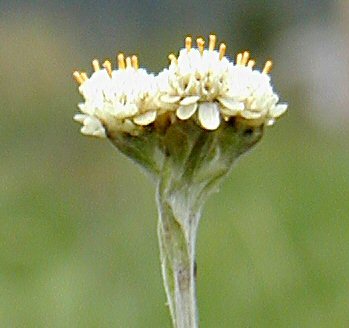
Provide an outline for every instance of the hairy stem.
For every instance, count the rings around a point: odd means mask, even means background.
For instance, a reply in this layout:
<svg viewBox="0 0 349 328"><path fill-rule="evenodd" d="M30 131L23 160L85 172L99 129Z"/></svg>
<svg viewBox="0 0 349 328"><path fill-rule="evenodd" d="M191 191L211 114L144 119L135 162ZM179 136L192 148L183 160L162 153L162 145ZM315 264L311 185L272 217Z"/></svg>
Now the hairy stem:
<svg viewBox="0 0 349 328"><path fill-rule="evenodd" d="M167 297L169 309L172 317L173 326L177 328L198 328L198 314L196 300L195 243L200 213L179 218L175 215L173 209L162 192L161 182L158 187L157 197L157 201L159 213L158 232L162 273L164 281L164 285Z"/></svg>

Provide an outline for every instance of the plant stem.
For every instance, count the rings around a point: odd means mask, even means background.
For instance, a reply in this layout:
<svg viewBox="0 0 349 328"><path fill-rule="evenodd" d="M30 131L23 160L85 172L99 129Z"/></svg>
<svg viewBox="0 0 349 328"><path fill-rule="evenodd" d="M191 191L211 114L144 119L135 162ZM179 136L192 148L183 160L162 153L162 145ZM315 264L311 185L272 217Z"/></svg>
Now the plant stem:
<svg viewBox="0 0 349 328"><path fill-rule="evenodd" d="M200 213L186 217L176 218L172 207L161 192L161 188L159 185L157 196L157 200L159 213L158 232L162 273L163 277L165 290L174 328L198 328L198 316L196 296L196 280L195 257L195 246L198 223L200 217Z"/></svg>

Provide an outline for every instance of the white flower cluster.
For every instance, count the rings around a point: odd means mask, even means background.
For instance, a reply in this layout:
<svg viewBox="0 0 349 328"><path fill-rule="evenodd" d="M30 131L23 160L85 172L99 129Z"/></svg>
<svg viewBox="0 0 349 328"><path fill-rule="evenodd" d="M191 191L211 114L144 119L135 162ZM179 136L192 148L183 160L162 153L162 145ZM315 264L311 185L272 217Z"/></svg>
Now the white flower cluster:
<svg viewBox="0 0 349 328"><path fill-rule="evenodd" d="M204 41L201 37L197 39L197 48L192 48L192 39L188 36L185 41L185 48L180 50L178 58L174 54L169 55L170 66L156 76L138 67L138 60L136 56L125 58L123 54L118 54L118 69L113 71L110 61L105 61L102 69L96 59L92 63L95 72L89 77L84 73L74 72L74 76L80 85L79 90L85 99L84 103L79 104L79 108L82 114L75 114L74 119L83 125L81 133L98 137L105 137L107 133L124 132L134 135L139 134L144 127L153 124L161 115L170 115L172 121L193 119L203 128L209 130L216 130L220 125L222 120L228 121L232 117L245 121L252 126L265 124L270 125L287 110L287 104L278 104L279 98L274 92L270 82L269 73L271 69L271 62L267 61L262 72L253 69L255 61L250 59L247 51L237 55L235 63L228 60L225 56L226 44L219 45L219 51L215 50L216 40L215 35L210 35L208 49L204 49Z"/></svg>

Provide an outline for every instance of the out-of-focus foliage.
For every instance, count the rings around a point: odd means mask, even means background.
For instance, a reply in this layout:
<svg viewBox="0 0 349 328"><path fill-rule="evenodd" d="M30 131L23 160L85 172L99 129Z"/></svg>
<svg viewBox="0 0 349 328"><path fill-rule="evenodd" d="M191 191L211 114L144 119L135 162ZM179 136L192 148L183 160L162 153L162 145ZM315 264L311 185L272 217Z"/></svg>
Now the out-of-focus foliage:
<svg viewBox="0 0 349 328"><path fill-rule="evenodd" d="M336 53L332 44L348 45L348 6L345 1L273 1L161 1L87 1L83 2L69 1L0 1L0 129L1 133L0 192L0 327L166 327L170 325L163 292L158 257L154 188L147 177L106 142L82 137L72 119L80 98L71 77L71 70L88 68L93 57L113 57L116 51L140 54L141 63L157 72L167 63L167 54L181 47L183 38L187 33L206 35L212 31L228 43L228 55L248 48L261 64L271 55L275 62L273 80L284 100L289 102L289 113L274 128L268 129L261 143L249 154L241 159L219 193L211 198L202 221L198 242L198 293L202 327L347 327L349 323L349 153L347 143L349 139L348 72L348 52ZM343 69L338 69L338 61L343 63Z"/></svg>

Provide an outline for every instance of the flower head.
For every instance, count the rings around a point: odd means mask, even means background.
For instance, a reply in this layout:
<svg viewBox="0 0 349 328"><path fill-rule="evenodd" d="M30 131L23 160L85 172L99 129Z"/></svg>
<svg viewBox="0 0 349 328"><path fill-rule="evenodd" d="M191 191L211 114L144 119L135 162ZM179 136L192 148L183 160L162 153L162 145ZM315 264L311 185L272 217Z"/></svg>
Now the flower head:
<svg viewBox="0 0 349 328"><path fill-rule="evenodd" d="M222 118L227 121L231 117L237 117L247 120L252 124L273 123L275 118L280 116L288 107L284 104L278 104L278 96L274 93L270 83L269 73L271 68L271 61L267 62L262 72L253 69L255 62L247 51L238 54L235 63L229 61L225 56L226 47L223 42L219 47L219 51L215 50L216 37L211 34L208 49L204 49L204 41L201 37L197 39L197 48L192 48L192 39L187 36L184 49L180 50L178 59L172 54L170 58L171 62L170 68L159 74L161 82L159 89L163 94L160 98L165 107L172 103L172 109L176 111L176 116L182 120L190 119L197 111L197 119L203 128L210 130L218 129Z"/></svg>
<svg viewBox="0 0 349 328"><path fill-rule="evenodd" d="M110 132L120 131L136 135L139 131L139 127L153 123L156 117L157 108L153 100L157 92L154 74L148 74L145 70L138 67L138 58L135 56L124 58L124 54L118 54L118 70L112 70L112 64L108 60L103 63L102 70L97 59L93 60L92 64L94 72L89 79L85 73L74 72L74 76L80 84L79 90L85 99L85 102L79 104L79 108L83 114L74 115L74 119L84 125L81 130L82 133L100 137L106 137L106 129Z"/></svg>
<svg viewBox="0 0 349 328"><path fill-rule="evenodd" d="M90 78L84 73L75 72L74 76L80 85L79 90L86 101L78 106L83 114L78 114L73 118L84 125L80 131L85 134L101 137L119 132L124 132L134 135L141 133L145 127L155 122L159 116L166 114L172 116L172 123L175 119L184 120L192 119L206 130L214 130L218 129L222 121L229 121L232 117L244 121L251 126L270 125L287 110L287 104L278 103L279 99L271 86L269 74L272 66L271 61L267 61L262 71L254 69L255 61L251 59L248 51L238 54L235 61L229 61L225 55L227 46L222 42L216 51L216 35L210 35L207 50L203 38L196 39L197 47L193 47L191 36L185 39L185 47L179 51L178 58L173 53L169 56L170 66L156 76L138 67L138 60L136 56L124 58L123 54L118 55L118 69L113 71L111 61L105 61L101 70L97 60L92 61L94 72Z"/></svg>

